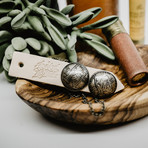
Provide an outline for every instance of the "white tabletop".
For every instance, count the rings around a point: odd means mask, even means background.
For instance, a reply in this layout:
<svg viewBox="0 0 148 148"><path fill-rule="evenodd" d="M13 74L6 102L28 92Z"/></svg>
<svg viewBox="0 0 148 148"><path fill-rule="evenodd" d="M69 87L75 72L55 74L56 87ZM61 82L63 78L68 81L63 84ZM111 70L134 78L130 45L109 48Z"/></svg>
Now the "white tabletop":
<svg viewBox="0 0 148 148"><path fill-rule="evenodd" d="M147 148L148 146L148 142L147 138L148 134L148 117L143 118L132 122L120 125L107 126L101 127L103 126L84 126L72 125L67 123L63 123L49 119L44 118L41 114L35 111L27 105L16 95L15 90L15 85L8 83L5 79L3 73L0 76L0 148L47 148L45 147L52 148L76 148L80 147L89 148L105 148L109 147L114 148ZM126 16L125 19L122 15L122 20L126 20ZM123 5L124 9L128 7ZM125 0L124 3L125 4L127 0Z"/></svg>

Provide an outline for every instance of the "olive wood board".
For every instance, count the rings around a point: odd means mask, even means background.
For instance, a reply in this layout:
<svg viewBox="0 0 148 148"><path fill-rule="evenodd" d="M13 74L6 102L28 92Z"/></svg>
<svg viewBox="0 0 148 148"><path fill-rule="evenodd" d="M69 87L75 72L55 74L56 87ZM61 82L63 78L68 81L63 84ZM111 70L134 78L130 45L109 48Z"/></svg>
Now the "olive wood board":
<svg viewBox="0 0 148 148"><path fill-rule="evenodd" d="M86 66L92 67L96 68L110 71L114 73L119 79L124 84L125 88L123 91L117 93L110 97L103 99L105 107L105 113L101 116L95 116L91 113L90 108L88 104L84 104L82 97L75 97L69 93L66 89L54 86L43 84L22 79L18 79L16 83L16 92L21 99L31 107L45 116L55 118L53 119L69 122L81 124L99 124L104 125L109 124L113 124L126 122L138 119L148 115L148 82L140 86L136 87L130 87L127 82L126 76L117 61L113 62L98 57L98 54L91 50L88 50L84 52L77 52L78 56L78 61ZM140 44L137 48L148 69L148 45L140 46ZM94 102L94 98L89 94L85 94L87 98L92 104L92 106L95 112L99 112L102 108L102 104Z"/></svg>

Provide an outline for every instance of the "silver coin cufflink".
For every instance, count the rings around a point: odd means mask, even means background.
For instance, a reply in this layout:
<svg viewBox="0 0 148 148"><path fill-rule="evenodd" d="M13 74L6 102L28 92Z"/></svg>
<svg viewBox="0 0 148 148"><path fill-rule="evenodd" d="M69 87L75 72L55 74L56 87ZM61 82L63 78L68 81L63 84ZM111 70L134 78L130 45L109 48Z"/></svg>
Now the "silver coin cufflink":
<svg viewBox="0 0 148 148"><path fill-rule="evenodd" d="M89 73L86 67L79 63L71 63L67 65L63 68L61 75L61 80L63 84L68 90L73 91L79 91L85 87L86 86L87 86L89 79Z"/></svg>
<svg viewBox="0 0 148 148"><path fill-rule="evenodd" d="M89 72L85 66L79 63L71 63L67 65L63 68L61 75L61 80L63 84L68 90L73 91L79 91L88 85L90 92L93 96L99 98L103 98L112 95L116 90L117 86L117 82L115 76L109 72L105 71L99 71L92 75L89 81Z"/></svg>
<svg viewBox="0 0 148 148"><path fill-rule="evenodd" d="M89 89L92 94L93 95L99 98L102 98L112 95L115 91L117 87L117 83L116 79L113 74L109 73L111 72L104 71L100 71L98 72L93 75L92 76L90 79L88 86L89 86Z"/></svg>

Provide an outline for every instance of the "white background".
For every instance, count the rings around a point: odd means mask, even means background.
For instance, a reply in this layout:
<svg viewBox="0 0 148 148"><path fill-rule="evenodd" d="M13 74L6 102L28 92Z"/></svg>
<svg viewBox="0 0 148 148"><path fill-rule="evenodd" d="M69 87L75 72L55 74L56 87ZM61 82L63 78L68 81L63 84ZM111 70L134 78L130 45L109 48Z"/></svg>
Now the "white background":
<svg viewBox="0 0 148 148"><path fill-rule="evenodd" d="M47 148L45 147L52 148L77 148L81 147L88 148L109 148L107 147L114 148L148 148L148 117L143 118L132 122L121 125L101 127L94 127L96 126L90 127L80 126L57 122L52 120L48 120L25 104L15 93L15 88L14 84L9 84L5 79L3 75L0 75L0 148ZM128 31L128 0L120 0L120 13L121 19L124 23ZM148 30L146 30L146 39L147 39ZM65 1L60 0L62 3ZM146 29L148 28L147 26L146 24ZM148 43L148 41L145 42Z"/></svg>

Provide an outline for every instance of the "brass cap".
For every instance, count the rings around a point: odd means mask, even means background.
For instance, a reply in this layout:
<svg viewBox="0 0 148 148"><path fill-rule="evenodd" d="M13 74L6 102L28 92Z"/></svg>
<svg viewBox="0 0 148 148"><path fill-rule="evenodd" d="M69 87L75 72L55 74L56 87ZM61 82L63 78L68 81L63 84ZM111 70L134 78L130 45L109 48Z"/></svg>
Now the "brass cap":
<svg viewBox="0 0 148 148"><path fill-rule="evenodd" d="M122 22L119 20L117 21L113 24L107 27L102 29L103 34L105 35L108 41L109 43L111 39L115 36L120 33L127 33L124 27L123 26Z"/></svg>
<svg viewBox="0 0 148 148"><path fill-rule="evenodd" d="M147 80L147 76L148 76L146 72L141 72L143 73L140 73L136 75L132 78L132 82L135 83L142 83L146 81Z"/></svg>

